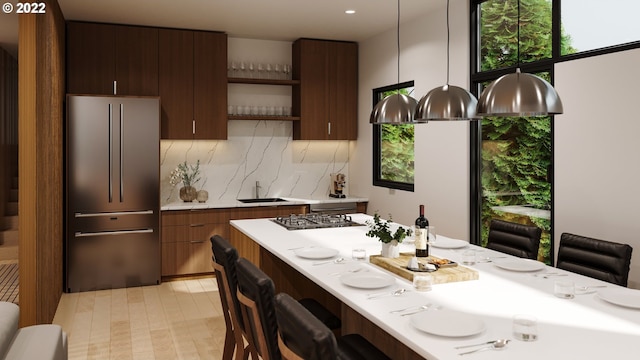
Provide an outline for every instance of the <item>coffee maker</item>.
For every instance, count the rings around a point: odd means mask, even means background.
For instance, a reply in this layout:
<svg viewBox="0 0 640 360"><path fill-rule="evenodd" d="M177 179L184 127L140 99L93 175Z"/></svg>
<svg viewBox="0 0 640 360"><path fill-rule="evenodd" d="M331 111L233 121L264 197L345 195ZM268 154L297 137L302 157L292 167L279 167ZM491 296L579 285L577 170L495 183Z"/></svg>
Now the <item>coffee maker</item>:
<svg viewBox="0 0 640 360"><path fill-rule="evenodd" d="M329 196L336 198L344 198L347 196L343 192L345 183L346 183L345 179L345 175L341 173L331 173L331 185L330 192Z"/></svg>

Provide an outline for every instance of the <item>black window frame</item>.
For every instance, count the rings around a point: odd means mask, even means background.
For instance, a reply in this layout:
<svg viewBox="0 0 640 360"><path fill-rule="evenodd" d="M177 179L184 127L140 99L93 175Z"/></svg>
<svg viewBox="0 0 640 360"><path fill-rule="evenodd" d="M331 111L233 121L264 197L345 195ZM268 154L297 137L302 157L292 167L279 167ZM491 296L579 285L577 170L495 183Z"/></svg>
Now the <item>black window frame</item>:
<svg viewBox="0 0 640 360"><path fill-rule="evenodd" d="M470 76L471 92L479 98L480 92L480 84L486 81L494 80L503 75L515 72L518 65L522 72L534 73L539 72L548 72L553 85L554 69L556 63L640 48L640 41L632 42L565 55L560 55L561 23L561 0L552 0L552 54L551 58L529 63L521 63L511 67L481 72L479 70L478 64L480 60L480 39L478 35L480 20L479 5L488 0L470 0L469 36L470 56ZM481 170L481 147L482 142L481 121L470 124L470 224L469 235L471 244L481 245L481 207L482 197ZM553 215L554 201L554 181L553 177L554 169L554 117L551 115L551 167L550 171L551 195L551 209ZM552 215L550 222L550 231L551 239L550 258L554 260L554 216Z"/></svg>
<svg viewBox="0 0 640 360"><path fill-rule="evenodd" d="M408 183L386 180L381 178L381 148L380 144L381 140L381 124L373 124L373 172L372 176L373 182L373 186L385 187L386 188L414 192L414 183ZM380 95L386 92L410 87L414 87L414 80L409 81L392 85L376 88L372 90L372 109L381 99Z"/></svg>

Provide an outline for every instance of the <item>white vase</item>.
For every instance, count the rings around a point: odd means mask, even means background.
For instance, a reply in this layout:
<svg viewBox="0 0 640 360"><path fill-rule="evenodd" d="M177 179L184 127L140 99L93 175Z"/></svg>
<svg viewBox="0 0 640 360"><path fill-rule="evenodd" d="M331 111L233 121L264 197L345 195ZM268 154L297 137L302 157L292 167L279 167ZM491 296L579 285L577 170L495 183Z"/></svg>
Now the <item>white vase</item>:
<svg viewBox="0 0 640 360"><path fill-rule="evenodd" d="M394 240L389 243L382 243L382 247L381 254L383 257L392 258L398 258L399 256L399 247L398 242Z"/></svg>
<svg viewBox="0 0 640 360"><path fill-rule="evenodd" d="M196 194L196 200L201 203L203 203L207 201L209 196L208 192L205 190L198 190Z"/></svg>

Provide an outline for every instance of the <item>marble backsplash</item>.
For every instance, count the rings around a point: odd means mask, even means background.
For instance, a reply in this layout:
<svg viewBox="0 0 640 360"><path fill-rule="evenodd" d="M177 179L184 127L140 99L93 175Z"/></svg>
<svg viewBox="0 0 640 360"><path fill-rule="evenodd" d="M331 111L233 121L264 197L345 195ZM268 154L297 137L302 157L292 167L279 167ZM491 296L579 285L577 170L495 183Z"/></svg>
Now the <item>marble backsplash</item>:
<svg viewBox="0 0 640 360"><path fill-rule="evenodd" d="M330 174L336 172L348 174L349 156L349 141L292 141L292 123L288 121L250 121L234 120L228 122L228 140L215 141L161 140L161 165L160 172L162 205L180 201L179 196L180 184L173 188L169 182L171 172L180 163L194 164L200 159L201 180L195 186L198 190L203 189L209 192L209 202L234 200L238 198L254 198L256 181L260 182L260 197L284 197L317 198L328 197L330 186ZM349 194L348 182L344 192Z"/></svg>

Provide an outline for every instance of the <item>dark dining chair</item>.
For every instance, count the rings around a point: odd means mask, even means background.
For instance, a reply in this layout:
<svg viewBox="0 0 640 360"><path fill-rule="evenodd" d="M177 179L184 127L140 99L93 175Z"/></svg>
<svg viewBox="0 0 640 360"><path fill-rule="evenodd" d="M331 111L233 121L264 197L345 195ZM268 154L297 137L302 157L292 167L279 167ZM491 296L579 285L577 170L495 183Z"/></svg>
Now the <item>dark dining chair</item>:
<svg viewBox="0 0 640 360"><path fill-rule="evenodd" d="M562 269L581 274L590 277L626 287L627 285L633 247L627 244L623 244L567 233L561 235L556 264L556 267Z"/></svg>
<svg viewBox="0 0 640 360"><path fill-rule="evenodd" d="M323 324L288 294L282 293L275 296L275 308L278 327L278 345L283 359L288 360L358 359L366 360L389 359L385 354L359 334L349 334L336 338L332 331Z"/></svg>
<svg viewBox="0 0 640 360"><path fill-rule="evenodd" d="M492 219L490 225L488 237L487 248L508 254L523 258L536 260L537 258L542 230L535 226L520 224L496 219Z"/></svg>
<svg viewBox="0 0 640 360"><path fill-rule="evenodd" d="M271 278L255 265L245 258L239 258L236 265L238 281L237 297L241 306L245 329L248 329L250 340L262 359L279 359L280 355L277 343L277 327L273 302L275 294L275 286ZM337 329L341 326L341 321L318 302L314 299L306 298L296 302L308 311L325 326Z"/></svg>
<svg viewBox="0 0 640 360"><path fill-rule="evenodd" d="M244 258L240 258L237 262L238 285L237 294L246 328L250 333L250 340L262 359L267 360L271 360L280 359L281 357L277 344L277 326L274 303L275 289L272 279L248 260Z"/></svg>
<svg viewBox="0 0 640 360"><path fill-rule="evenodd" d="M218 290L221 301L226 327L223 355L223 360L229 360L233 358L235 348L235 359L246 359L251 352L255 353L255 349L244 346L244 339L248 337L244 329L244 324L241 316L240 305L236 296L237 290L237 279L236 266L238 258L238 252L229 242L219 235L215 235L210 238L213 256L212 257L214 270L218 285Z"/></svg>

